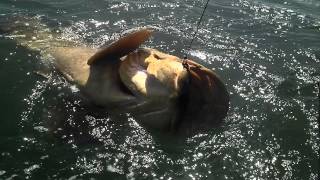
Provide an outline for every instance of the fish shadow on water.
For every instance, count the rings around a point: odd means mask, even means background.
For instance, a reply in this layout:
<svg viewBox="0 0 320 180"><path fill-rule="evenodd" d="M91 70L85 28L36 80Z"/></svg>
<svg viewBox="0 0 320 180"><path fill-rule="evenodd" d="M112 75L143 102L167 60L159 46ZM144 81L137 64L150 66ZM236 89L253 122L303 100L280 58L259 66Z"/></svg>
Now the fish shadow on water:
<svg viewBox="0 0 320 180"><path fill-rule="evenodd" d="M82 100L78 95L72 94L64 94L65 95L57 97L54 103L50 104L46 112L44 113L46 117L44 125L48 130L48 134L56 138L66 142L70 142L78 146L86 145L90 144L95 145L104 145L108 139L119 140L123 134L124 137L127 129L123 127L127 126L127 114L119 114L107 112L104 108L101 108ZM124 129L125 130L121 131L122 127Z"/></svg>
<svg viewBox="0 0 320 180"><path fill-rule="evenodd" d="M78 147L92 145L93 147L106 146L118 146L124 143L129 138L135 135L140 137L135 137L138 141L142 141L140 145L147 142L153 144L157 147L172 155L183 152L187 145L186 141L191 136L184 136L169 132L164 133L164 132L141 126L137 123L135 117L129 114L96 106L85 100L79 92L71 93L69 87L56 89L54 87L46 92L50 98L46 110L42 112L43 122L44 126L48 129L48 135L53 137L63 143L67 143L77 145ZM218 127L222 124L220 122L217 126ZM220 128L213 128L213 130L219 129Z"/></svg>

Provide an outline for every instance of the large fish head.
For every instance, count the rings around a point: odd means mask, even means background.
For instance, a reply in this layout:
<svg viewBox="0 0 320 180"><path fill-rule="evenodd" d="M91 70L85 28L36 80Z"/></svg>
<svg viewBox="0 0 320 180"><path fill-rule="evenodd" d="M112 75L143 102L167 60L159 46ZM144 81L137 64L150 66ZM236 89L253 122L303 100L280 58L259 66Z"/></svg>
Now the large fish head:
<svg viewBox="0 0 320 180"><path fill-rule="evenodd" d="M121 79L128 88L134 93L140 96L143 96L149 99L170 100L168 99L176 98L180 93L185 83L188 78L186 69L183 68L181 61L178 57L166 54L161 52L154 49L145 48L141 48L126 56L122 62L120 67L119 72Z"/></svg>
<svg viewBox="0 0 320 180"><path fill-rule="evenodd" d="M152 49L139 49L125 57L122 62L119 71L122 82L127 86L130 91L153 102L162 103L164 108L171 107L175 110L174 120L171 119L171 128L182 134L192 134L218 126L228 112L229 106L229 94L223 82L215 72L191 60L184 61L177 57ZM153 121L151 117L145 121Z"/></svg>
<svg viewBox="0 0 320 180"><path fill-rule="evenodd" d="M190 134L203 130L209 129L216 125L225 117L229 108L229 95L223 81L211 70L191 60L183 60L177 57L159 51L154 49L144 48L137 48L140 44L150 37L151 33L148 29L139 31L133 33L120 39L95 55L87 62L91 67L96 66L105 65L115 61L108 61L114 59L120 59L117 71L122 85L142 103L137 105L138 111L146 117L139 121L151 127L163 129L175 129L175 131Z"/></svg>

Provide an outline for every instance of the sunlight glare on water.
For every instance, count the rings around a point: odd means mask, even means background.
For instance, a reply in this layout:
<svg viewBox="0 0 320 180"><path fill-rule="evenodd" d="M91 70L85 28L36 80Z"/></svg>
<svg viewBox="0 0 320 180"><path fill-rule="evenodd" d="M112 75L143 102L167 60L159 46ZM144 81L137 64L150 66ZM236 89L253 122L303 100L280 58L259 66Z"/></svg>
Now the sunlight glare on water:
<svg viewBox="0 0 320 180"><path fill-rule="evenodd" d="M34 26L53 35L61 33L61 40L70 40L96 48L106 45L134 28L146 26L155 29L153 37L143 45L182 57L186 52L191 59L216 71L225 83L230 93L231 101L229 112L222 126L215 128L211 131L183 139L158 133L151 133L139 125L131 115L105 111L87 104L76 87L68 82L57 73L50 71L50 57L45 57L16 43L13 36L0 32L0 76L2 84L0 93L2 100L0 104L2 116L0 147L0 179L77 179L81 178L106 179L284 179L318 179L319 163L319 129L317 89L315 84L320 81L320 25L319 2L315 0L274 1L256 0L211 0L196 38L190 51L186 51L206 0L160 1L150 0L134 1L101 0L60 1L44 0L21 1L5 0L0 2L0 30L6 22L2 18L13 17L35 17L42 23ZM21 26L16 36L28 35ZM34 73L40 70L45 76Z"/></svg>

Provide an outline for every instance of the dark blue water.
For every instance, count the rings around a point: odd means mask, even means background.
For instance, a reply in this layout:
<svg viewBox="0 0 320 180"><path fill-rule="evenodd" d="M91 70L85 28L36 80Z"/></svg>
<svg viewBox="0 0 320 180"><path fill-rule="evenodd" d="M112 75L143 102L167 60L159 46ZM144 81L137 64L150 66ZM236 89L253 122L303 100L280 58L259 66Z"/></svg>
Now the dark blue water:
<svg viewBox="0 0 320 180"><path fill-rule="evenodd" d="M98 110L85 103L76 89L57 74L51 72L47 78L37 75L35 71L47 71L50 61L42 57L39 52L28 49L20 45L7 35L0 35L0 110L1 114L0 127L0 179L162 179L319 179L319 129L317 89L316 83L320 80L320 0L295 0L289 1L277 0L211 0L200 28L197 38L188 54L196 61L217 71L226 84L231 96L231 104L229 113L223 125L205 134L200 134L186 139L176 138L161 134L152 134L137 124L131 114L120 114ZM0 5L0 17L36 17L52 29L62 31L65 38L98 47L119 36L121 32L135 27L148 26L156 29L154 36L146 45L181 57L185 51L206 1L200 0L163 1L159 0L121 1L115 0L71 0L67 1L51 0L1 0Z"/></svg>

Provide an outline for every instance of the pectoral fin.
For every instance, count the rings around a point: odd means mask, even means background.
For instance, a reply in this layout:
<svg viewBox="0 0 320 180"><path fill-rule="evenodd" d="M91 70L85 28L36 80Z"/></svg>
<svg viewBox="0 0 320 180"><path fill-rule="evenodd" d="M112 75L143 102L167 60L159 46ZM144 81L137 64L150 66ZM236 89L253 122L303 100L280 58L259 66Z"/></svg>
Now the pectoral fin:
<svg viewBox="0 0 320 180"><path fill-rule="evenodd" d="M88 66L96 63L100 61L106 60L117 59L122 57L128 54L136 49L151 36L152 31L149 29L145 28L134 32L123 37L111 44L107 47L99 51L90 58L87 62Z"/></svg>

